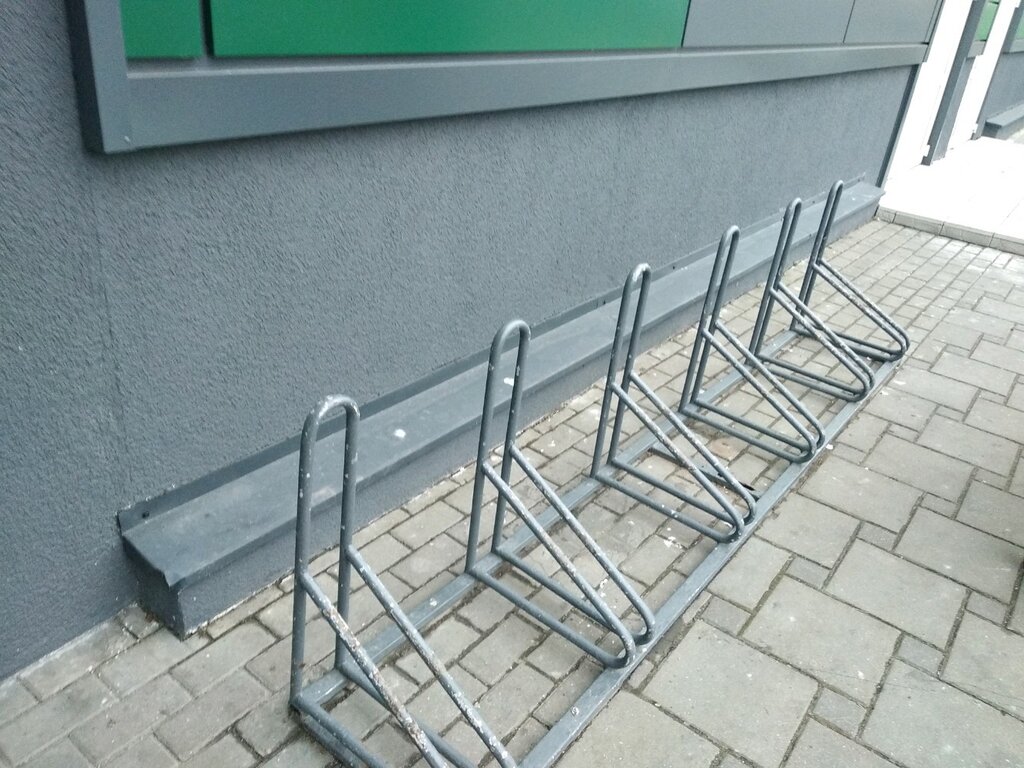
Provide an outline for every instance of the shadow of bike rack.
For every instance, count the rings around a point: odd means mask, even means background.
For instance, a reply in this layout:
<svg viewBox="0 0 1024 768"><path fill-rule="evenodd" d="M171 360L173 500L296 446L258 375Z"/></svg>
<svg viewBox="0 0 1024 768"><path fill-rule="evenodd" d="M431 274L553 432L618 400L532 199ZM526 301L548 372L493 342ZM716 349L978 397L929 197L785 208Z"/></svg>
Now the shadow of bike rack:
<svg viewBox="0 0 1024 768"><path fill-rule="evenodd" d="M798 373L777 362L783 346L804 335L857 359L869 371L864 396L887 379L910 344L906 336L881 310L822 258L841 188L833 190L799 297L783 286L780 278L799 211L798 203L789 207L759 315L760 349L747 348L721 321L724 293L739 237L734 227L724 235L717 254L679 409L672 410L635 369L651 272L645 264L633 270L623 289L590 474L568 492L560 495L545 480L516 442L530 338L530 328L520 320L508 324L497 334L491 348L478 447L464 571L408 611L399 604L353 542L359 408L347 397L323 399L306 420L302 435L298 483L290 704L309 733L343 762L381 768L388 765L327 709L353 686L369 695L405 734L428 765L467 768L476 764L410 710L380 670L410 645L499 767L547 768L559 758L758 527L770 511L808 469L807 462L853 418L860 405L845 389L833 393L838 410L823 424L780 381ZM462 690L421 633L482 588L493 589L533 619L569 641L601 665L602 671L526 756L516 759ZM652 610L580 521L578 513L597 493L610 487L715 541L715 546L661 605ZM334 603L309 571L309 533L317 433L325 420L344 411L346 420L342 483L338 597ZM758 496L750 492L687 424L689 419L714 427L790 462ZM890 347L829 332L808 307L818 277L847 299L895 343ZM599 626L618 647L615 653L581 635L567 623L501 582L499 575L511 570L530 579ZM644 628L633 632L551 536L555 528L579 542L640 618ZM715 404L715 398L739 382L751 386L792 429L796 438L750 421ZM306 682L305 636L307 595L336 637L332 668L316 680ZM391 622L363 642L348 622L353 573L364 582ZM698 485L703 498L645 472L638 465L652 451L668 458ZM791 328L765 346L763 332L774 304L793 309ZM540 548L549 554L576 592L525 560L528 553ZM493 530L487 548L480 552L485 490L489 485L496 492ZM513 472L521 472L547 505L537 513L530 509L512 483ZM721 354L731 369L702 392L710 351ZM499 466L492 461L492 429L507 404ZM638 485L669 494L680 508L660 503ZM629 414L644 427L627 439L622 424ZM515 372L507 379L499 374L511 363ZM691 511L709 516L710 523L691 516ZM521 523L505 530L513 514ZM511 386L507 397L498 382Z"/></svg>

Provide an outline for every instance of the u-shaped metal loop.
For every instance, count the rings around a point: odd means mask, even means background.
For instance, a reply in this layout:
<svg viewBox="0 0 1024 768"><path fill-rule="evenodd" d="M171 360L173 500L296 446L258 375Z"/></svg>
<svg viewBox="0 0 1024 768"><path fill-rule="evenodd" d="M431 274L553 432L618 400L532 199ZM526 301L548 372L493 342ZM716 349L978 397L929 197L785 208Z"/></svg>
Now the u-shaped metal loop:
<svg viewBox="0 0 1024 768"><path fill-rule="evenodd" d="M850 348L860 356L879 363L895 361L903 357L910 348L910 338L905 330L851 281L825 260L825 253L844 188L844 184L840 179L831 188L800 289L799 300L809 307L817 278L821 277L840 295L848 301L894 343L894 347L889 346L841 332L836 332L837 336L848 344ZM804 335L809 335L803 325L795 317L791 324L791 330Z"/></svg>
<svg viewBox="0 0 1024 768"><path fill-rule="evenodd" d="M802 208L802 202L798 197L787 207L758 315L751 338L751 351L779 377L844 400L855 401L864 398L874 386L874 373L852 348L781 281L791 249L796 228ZM791 323L798 323L804 330L804 334L813 338L824 347L853 378L857 384L848 384L829 376L815 373L779 358L777 348L766 352L764 345L768 325L776 305L780 307L791 317ZM822 247L817 241L808 263L807 272L816 272L815 266L820 260ZM828 227L833 216L837 200L835 187L830 197L831 207L827 205L823 220ZM813 278L809 281L805 272L805 285L813 287ZM823 242L826 235L819 231L819 238Z"/></svg>

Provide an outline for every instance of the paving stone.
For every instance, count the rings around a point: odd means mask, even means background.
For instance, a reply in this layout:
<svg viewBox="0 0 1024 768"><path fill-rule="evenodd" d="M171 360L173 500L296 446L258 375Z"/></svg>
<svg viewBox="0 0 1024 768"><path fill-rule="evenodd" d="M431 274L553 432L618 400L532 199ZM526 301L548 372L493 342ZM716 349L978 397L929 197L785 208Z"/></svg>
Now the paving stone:
<svg viewBox="0 0 1024 768"><path fill-rule="evenodd" d="M790 495L782 503L778 511L767 519L758 531L758 535L781 547L788 549L808 559L830 568L836 563L859 524L854 518L799 495Z"/></svg>
<svg viewBox="0 0 1024 768"><path fill-rule="evenodd" d="M13 719L0 729L0 754L6 755L13 763L18 764L62 736L75 727L100 711L114 701L114 697L104 685L91 675L80 678L50 698Z"/></svg>
<svg viewBox="0 0 1024 768"><path fill-rule="evenodd" d="M1001 475L1008 476L1012 470L1015 462L1018 446L1008 440L995 436L990 433L941 417L937 416L932 419L918 440L920 444L945 454L987 469Z"/></svg>
<svg viewBox="0 0 1024 768"><path fill-rule="evenodd" d="M554 685L548 678L524 664L520 664L507 674L480 699L480 710L487 722L498 736L502 739L509 734L526 719L551 691Z"/></svg>
<svg viewBox="0 0 1024 768"><path fill-rule="evenodd" d="M1024 374L1024 353L1014 349L1004 344L996 344L984 339L972 355L973 358L1000 368L1020 374Z"/></svg>
<svg viewBox="0 0 1024 768"><path fill-rule="evenodd" d="M720 598L713 597L702 615L702 619L708 623L734 636L738 635L750 617L748 612Z"/></svg>
<svg viewBox="0 0 1024 768"><path fill-rule="evenodd" d="M752 764L739 758L735 755L727 754L719 764L717 768L749 768Z"/></svg>
<svg viewBox="0 0 1024 768"><path fill-rule="evenodd" d="M786 764L787 768L824 768L828 766L843 766L843 768L893 768L893 764L867 749L811 720L800 737Z"/></svg>
<svg viewBox="0 0 1024 768"><path fill-rule="evenodd" d="M938 404L953 408L959 411L967 411L976 396L976 389L971 386L931 372L915 368L904 368L898 372L892 381L892 387Z"/></svg>
<svg viewBox="0 0 1024 768"><path fill-rule="evenodd" d="M97 675L120 695L125 695L139 686L164 673L171 667L196 651L208 642L206 638L197 634L183 641L178 639L166 629L162 628L126 650L97 669Z"/></svg>
<svg viewBox="0 0 1024 768"><path fill-rule="evenodd" d="M1007 438L1012 441L1019 441L1024 433L1024 412L985 400L979 400L971 409L967 416L967 424L990 433Z"/></svg>
<svg viewBox="0 0 1024 768"><path fill-rule="evenodd" d="M645 585L652 585L675 561L682 554L683 549L678 543L656 535L648 538L623 561L620 567L623 573Z"/></svg>
<svg viewBox="0 0 1024 768"><path fill-rule="evenodd" d="M558 764L560 768L593 768L597 766L621 766L625 768L707 768L718 756L718 748L685 727L681 726L657 708L628 693L619 693L605 708Z"/></svg>
<svg viewBox="0 0 1024 768"><path fill-rule="evenodd" d="M333 757L317 743L308 737L302 737L289 745L271 759L263 764L264 768L324 768L334 762Z"/></svg>
<svg viewBox="0 0 1024 768"><path fill-rule="evenodd" d="M556 681L561 680L579 661L581 653L579 648L555 633L551 633L539 646L528 655L527 659L535 667Z"/></svg>
<svg viewBox="0 0 1024 768"><path fill-rule="evenodd" d="M406 521L392 528L392 535L413 550L425 544L463 518L462 514L443 501L439 501L411 515Z"/></svg>
<svg viewBox="0 0 1024 768"><path fill-rule="evenodd" d="M255 757L230 734L205 748L194 757L182 764L182 768L248 768L255 763Z"/></svg>
<svg viewBox="0 0 1024 768"><path fill-rule="evenodd" d="M278 641L250 661L245 668L271 691L278 691L289 684L292 641L290 637ZM305 639L305 662L307 670L311 670L317 662L333 652L335 645L335 634L325 621L313 621L307 625Z"/></svg>
<svg viewBox="0 0 1024 768"><path fill-rule="evenodd" d="M871 617L793 580L782 579L742 634L745 639L865 704L870 703L876 686L884 674L886 665L900 633Z"/></svg>
<svg viewBox="0 0 1024 768"><path fill-rule="evenodd" d="M963 619L956 635L947 665L942 676L944 680L1003 710L1019 717L1024 716L1024 637L1011 633L986 620L967 614Z"/></svg>
<svg viewBox="0 0 1024 768"><path fill-rule="evenodd" d="M1015 379L1015 375L1009 371L973 359L947 354L943 354L932 368L935 373L984 389L995 392L1004 396L1008 395Z"/></svg>
<svg viewBox="0 0 1024 768"><path fill-rule="evenodd" d="M897 657L932 674L937 674L944 658L943 652L912 636L906 634L901 641L897 653Z"/></svg>
<svg viewBox="0 0 1024 768"><path fill-rule="evenodd" d="M92 765L70 741L64 739L21 765L19 768L92 768Z"/></svg>
<svg viewBox="0 0 1024 768"><path fill-rule="evenodd" d="M972 471L972 465L886 434L868 457L867 464L869 468L919 489L952 500L958 499L966 486Z"/></svg>
<svg viewBox="0 0 1024 768"><path fill-rule="evenodd" d="M897 542L897 533L869 523L864 523L860 528L857 535L859 539L875 545L880 548L891 551Z"/></svg>
<svg viewBox="0 0 1024 768"><path fill-rule="evenodd" d="M375 539L360 549L361 553L366 561L377 573L381 573L410 553L409 549L390 534L386 534Z"/></svg>
<svg viewBox="0 0 1024 768"><path fill-rule="evenodd" d="M946 342L967 350L972 350L983 336L979 331L950 323L941 322L929 333L929 337L942 342Z"/></svg>
<svg viewBox="0 0 1024 768"><path fill-rule="evenodd" d="M966 594L963 587L880 549L862 542L855 542L834 574L827 591L839 598L936 646L944 647Z"/></svg>
<svg viewBox="0 0 1024 768"><path fill-rule="evenodd" d="M809 497L855 517L893 531L900 531L909 518L914 507L921 495L921 491L864 467L830 456L815 470L800 489L801 495Z"/></svg>
<svg viewBox="0 0 1024 768"><path fill-rule="evenodd" d="M1024 498L1024 457L1017 464L1016 470L1012 478L1009 490L1014 495Z"/></svg>
<svg viewBox="0 0 1024 768"><path fill-rule="evenodd" d="M953 307L945 317L948 322L978 331L984 334L1002 339L1006 337L1014 325L1007 320L960 307Z"/></svg>
<svg viewBox="0 0 1024 768"><path fill-rule="evenodd" d="M790 576L806 583L813 587L820 589L824 584L830 575L830 571L822 566L800 557L795 557L786 572Z"/></svg>
<svg viewBox="0 0 1024 768"><path fill-rule="evenodd" d="M16 679L12 677L0 684L0 726L16 716L36 705L37 701L30 691L26 688Z"/></svg>
<svg viewBox="0 0 1024 768"><path fill-rule="evenodd" d="M171 671L171 675L194 694L200 694L236 669L245 664L275 641L274 637L258 624L251 623L242 625L206 646Z"/></svg>
<svg viewBox="0 0 1024 768"><path fill-rule="evenodd" d="M842 443L865 452L870 451L887 428L888 422L867 412L861 412L854 419L839 435L838 440Z"/></svg>
<svg viewBox="0 0 1024 768"><path fill-rule="evenodd" d="M461 663L466 669L483 682L489 685L496 683L515 663L526 651L536 645L540 637L539 631L532 625L515 616L506 620L498 630L489 635L464 657Z"/></svg>
<svg viewBox="0 0 1024 768"><path fill-rule="evenodd" d="M275 695L255 708L238 721L236 728L238 735L254 750L261 756L266 757L277 749L298 730L298 725L290 710L287 691Z"/></svg>
<svg viewBox="0 0 1024 768"><path fill-rule="evenodd" d="M430 727L439 732L444 730L463 716L451 698L436 679L413 697L409 703L410 711L417 717L425 721ZM487 690L486 686L460 667L456 666L448 670L468 701L476 703Z"/></svg>
<svg viewBox="0 0 1024 768"><path fill-rule="evenodd" d="M1019 590L1014 610L1008 623L1008 629L1024 634L1024 588Z"/></svg>
<svg viewBox="0 0 1024 768"><path fill-rule="evenodd" d="M867 713L867 708L843 695L824 687L815 703L813 711L815 716L823 720L839 731L852 737L856 735Z"/></svg>
<svg viewBox="0 0 1024 768"><path fill-rule="evenodd" d="M737 752L767 768L779 765L818 687L814 681L698 620L677 648L665 659L646 688L646 695L663 708L716 739L728 744Z"/></svg>
<svg viewBox="0 0 1024 768"><path fill-rule="evenodd" d="M957 515L957 520L1024 547L1024 502L1018 497L987 485L974 481L970 486Z"/></svg>
<svg viewBox="0 0 1024 768"><path fill-rule="evenodd" d="M116 617L126 629L136 637L140 639L147 637L160 629L161 625L157 619L138 605L136 604L123 609Z"/></svg>
<svg viewBox="0 0 1024 768"><path fill-rule="evenodd" d="M992 622L1001 625L1006 617L1008 607L1003 603L978 593L972 593L968 600L967 609L975 614Z"/></svg>
<svg viewBox="0 0 1024 768"><path fill-rule="evenodd" d="M157 735L178 758L184 760L195 754L266 697L267 691L243 669L235 672L204 694L195 699L157 729Z"/></svg>
<svg viewBox="0 0 1024 768"><path fill-rule="evenodd" d="M959 507L957 503L926 493L921 502L921 506L946 517L955 517Z"/></svg>
<svg viewBox="0 0 1024 768"><path fill-rule="evenodd" d="M588 660L584 661L559 682L541 704L532 714L541 722L550 727L562 717L567 714L586 688L590 686L602 671L595 663Z"/></svg>
<svg viewBox="0 0 1024 768"><path fill-rule="evenodd" d="M206 633L216 640L282 596L282 592L273 585L260 591L207 625L205 629Z"/></svg>
<svg viewBox="0 0 1024 768"><path fill-rule="evenodd" d="M160 742L151 736L147 736L133 744L107 764L104 768L138 768L143 765L147 768L170 768L177 765L177 761Z"/></svg>
<svg viewBox="0 0 1024 768"><path fill-rule="evenodd" d="M91 671L97 665L115 656L136 642L136 638L128 632L115 620L110 620L78 637L19 676L22 682L40 698L48 697L82 675Z"/></svg>
<svg viewBox="0 0 1024 768"><path fill-rule="evenodd" d="M480 637L475 630L451 616L429 632L425 638L441 664L447 666ZM421 684L434 677L416 651L410 651L398 661L397 666L411 678Z"/></svg>
<svg viewBox="0 0 1024 768"><path fill-rule="evenodd" d="M1004 321L1010 321L1016 325L1024 324L1024 308L1017 305L985 296L977 303L977 311L992 318Z"/></svg>
<svg viewBox="0 0 1024 768"><path fill-rule="evenodd" d="M918 510L903 536L897 549L898 554L932 569L968 586L1005 601L1010 600L1018 571L1024 558L1024 550L1006 542L957 522L924 510Z"/></svg>
<svg viewBox="0 0 1024 768"><path fill-rule="evenodd" d="M711 592L749 610L753 610L757 605L789 558L789 554L758 538L751 538L744 544L733 558L713 581L709 587Z"/></svg>
<svg viewBox="0 0 1024 768"><path fill-rule="evenodd" d="M960 768L964 766L1006 767L1017 766L1024 751L1024 723L1015 720L922 672L897 661L893 665L864 731L863 741L909 768Z"/></svg>
<svg viewBox="0 0 1024 768"><path fill-rule="evenodd" d="M457 542L447 534L442 534L416 549L413 554L390 568L390 572L414 588L425 583L448 568L454 562L465 556L465 545Z"/></svg>
<svg viewBox="0 0 1024 768"><path fill-rule="evenodd" d="M111 706L73 731L70 737L83 753L96 763L106 759L139 735L147 732L190 701L191 695L166 674L138 689L121 701Z"/></svg>
<svg viewBox="0 0 1024 768"><path fill-rule="evenodd" d="M935 403L912 394L895 386L889 386L881 389L867 400L866 411L889 423L891 430L893 424L902 426L916 432L922 430L937 407Z"/></svg>
<svg viewBox="0 0 1024 768"><path fill-rule="evenodd" d="M531 717L517 727L515 734L507 741L506 746L511 755L521 757L527 755L547 733L548 729L534 718ZM488 765L496 765L496 761L490 761Z"/></svg>
<svg viewBox="0 0 1024 768"><path fill-rule="evenodd" d="M375 699L361 689L357 689L344 699L328 708L333 717L340 722L358 738L364 738L390 715ZM393 668L385 668L382 672L385 680L399 699L408 700L415 692L415 685L400 677Z"/></svg>

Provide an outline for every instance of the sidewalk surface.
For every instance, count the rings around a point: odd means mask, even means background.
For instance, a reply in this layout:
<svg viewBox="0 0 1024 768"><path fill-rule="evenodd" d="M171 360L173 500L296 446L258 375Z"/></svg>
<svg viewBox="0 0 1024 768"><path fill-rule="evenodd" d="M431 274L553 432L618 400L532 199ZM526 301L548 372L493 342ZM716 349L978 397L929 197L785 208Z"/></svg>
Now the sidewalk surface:
<svg viewBox="0 0 1024 768"><path fill-rule="evenodd" d="M737 768L1019 767L1024 764L1024 460L1024 257L876 220L831 247L830 260L897 316L912 334L912 353L670 633L561 761L562 767ZM134 607L0 686L0 765L24 767L175 766L231 768L261 764L291 768L335 764L294 722L286 709L293 583L287 578L259 593L182 643ZM428 633L433 646L516 756L525 755L598 672L574 647L540 628L496 594L483 589ZM473 473L465 469L358 533L357 544L404 605L412 606L460 571ZM685 528L606 491L580 514L583 522L654 605L664 600L707 551L708 544ZM596 385L523 433L519 442L551 483L565 487L575 484L588 464L602 388ZM417 662L406 654L384 670L396 689L475 759L485 754ZM416 753L361 693L342 699L333 712L396 767L414 763ZM692 329L644 354L641 370L671 401L687 362ZM720 437L710 444L741 477L763 487L780 467ZM334 637L311 611L307 654L329 666ZM750 292L726 308L732 330L746 334L753 323L759 293ZM381 611L364 587L353 595L352 624L360 628L380 620ZM319 556L314 567L328 592L336 588L337 551ZM534 587L513 575L503 578L525 592ZM672 472L652 459L651 471Z"/></svg>
<svg viewBox="0 0 1024 768"><path fill-rule="evenodd" d="M879 217L888 221L1024 255L1024 131L1008 140L983 138L971 141L949 152L947 156L930 166L920 166L886 182L886 193L881 202Z"/></svg>

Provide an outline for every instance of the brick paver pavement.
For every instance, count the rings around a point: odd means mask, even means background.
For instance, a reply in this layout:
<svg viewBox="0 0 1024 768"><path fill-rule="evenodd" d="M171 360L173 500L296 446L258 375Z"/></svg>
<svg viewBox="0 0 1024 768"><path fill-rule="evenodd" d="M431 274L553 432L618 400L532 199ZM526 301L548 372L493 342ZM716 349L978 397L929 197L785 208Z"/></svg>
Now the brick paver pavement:
<svg viewBox="0 0 1024 768"><path fill-rule="evenodd" d="M1024 258L874 221L834 245L831 258L910 328L913 352L714 582L559 763L563 766L739 768L1024 766L1024 460ZM109 766L330 766L334 761L295 726L286 706L292 581L289 577L267 588L182 643L134 607L0 685L0 765L22 768ZM480 591L427 633L437 652L516 755L523 756L599 671L573 646L544 630L491 591ZM410 606L458 573L473 472L462 470L358 533L358 543L397 597ZM583 521L651 603L658 605L699 561L709 546L692 532L606 490L580 514ZM520 443L551 483L569 488L588 466L601 389L597 384L521 434ZM418 661L406 654L386 666L385 675L413 707L475 759L485 753ZM414 750L363 694L351 694L334 705L334 713L396 767L415 762ZM640 369L669 397L678 390L693 330L646 352ZM711 445L746 481L763 488L781 471L781 464L710 433ZM728 322L737 333L750 330L759 294L755 290L727 307ZM327 660L334 639L322 620L310 613L308 656ZM363 587L352 596L355 626L381 625L381 611ZM320 582L330 589L336 584L337 552L327 552L314 562ZM823 309L839 327L855 318L827 300ZM756 412L764 406L740 391L732 404ZM586 570L580 547L562 534L559 540ZM536 587L514 574L502 578L528 594ZM670 477L674 467L651 458L646 467Z"/></svg>

